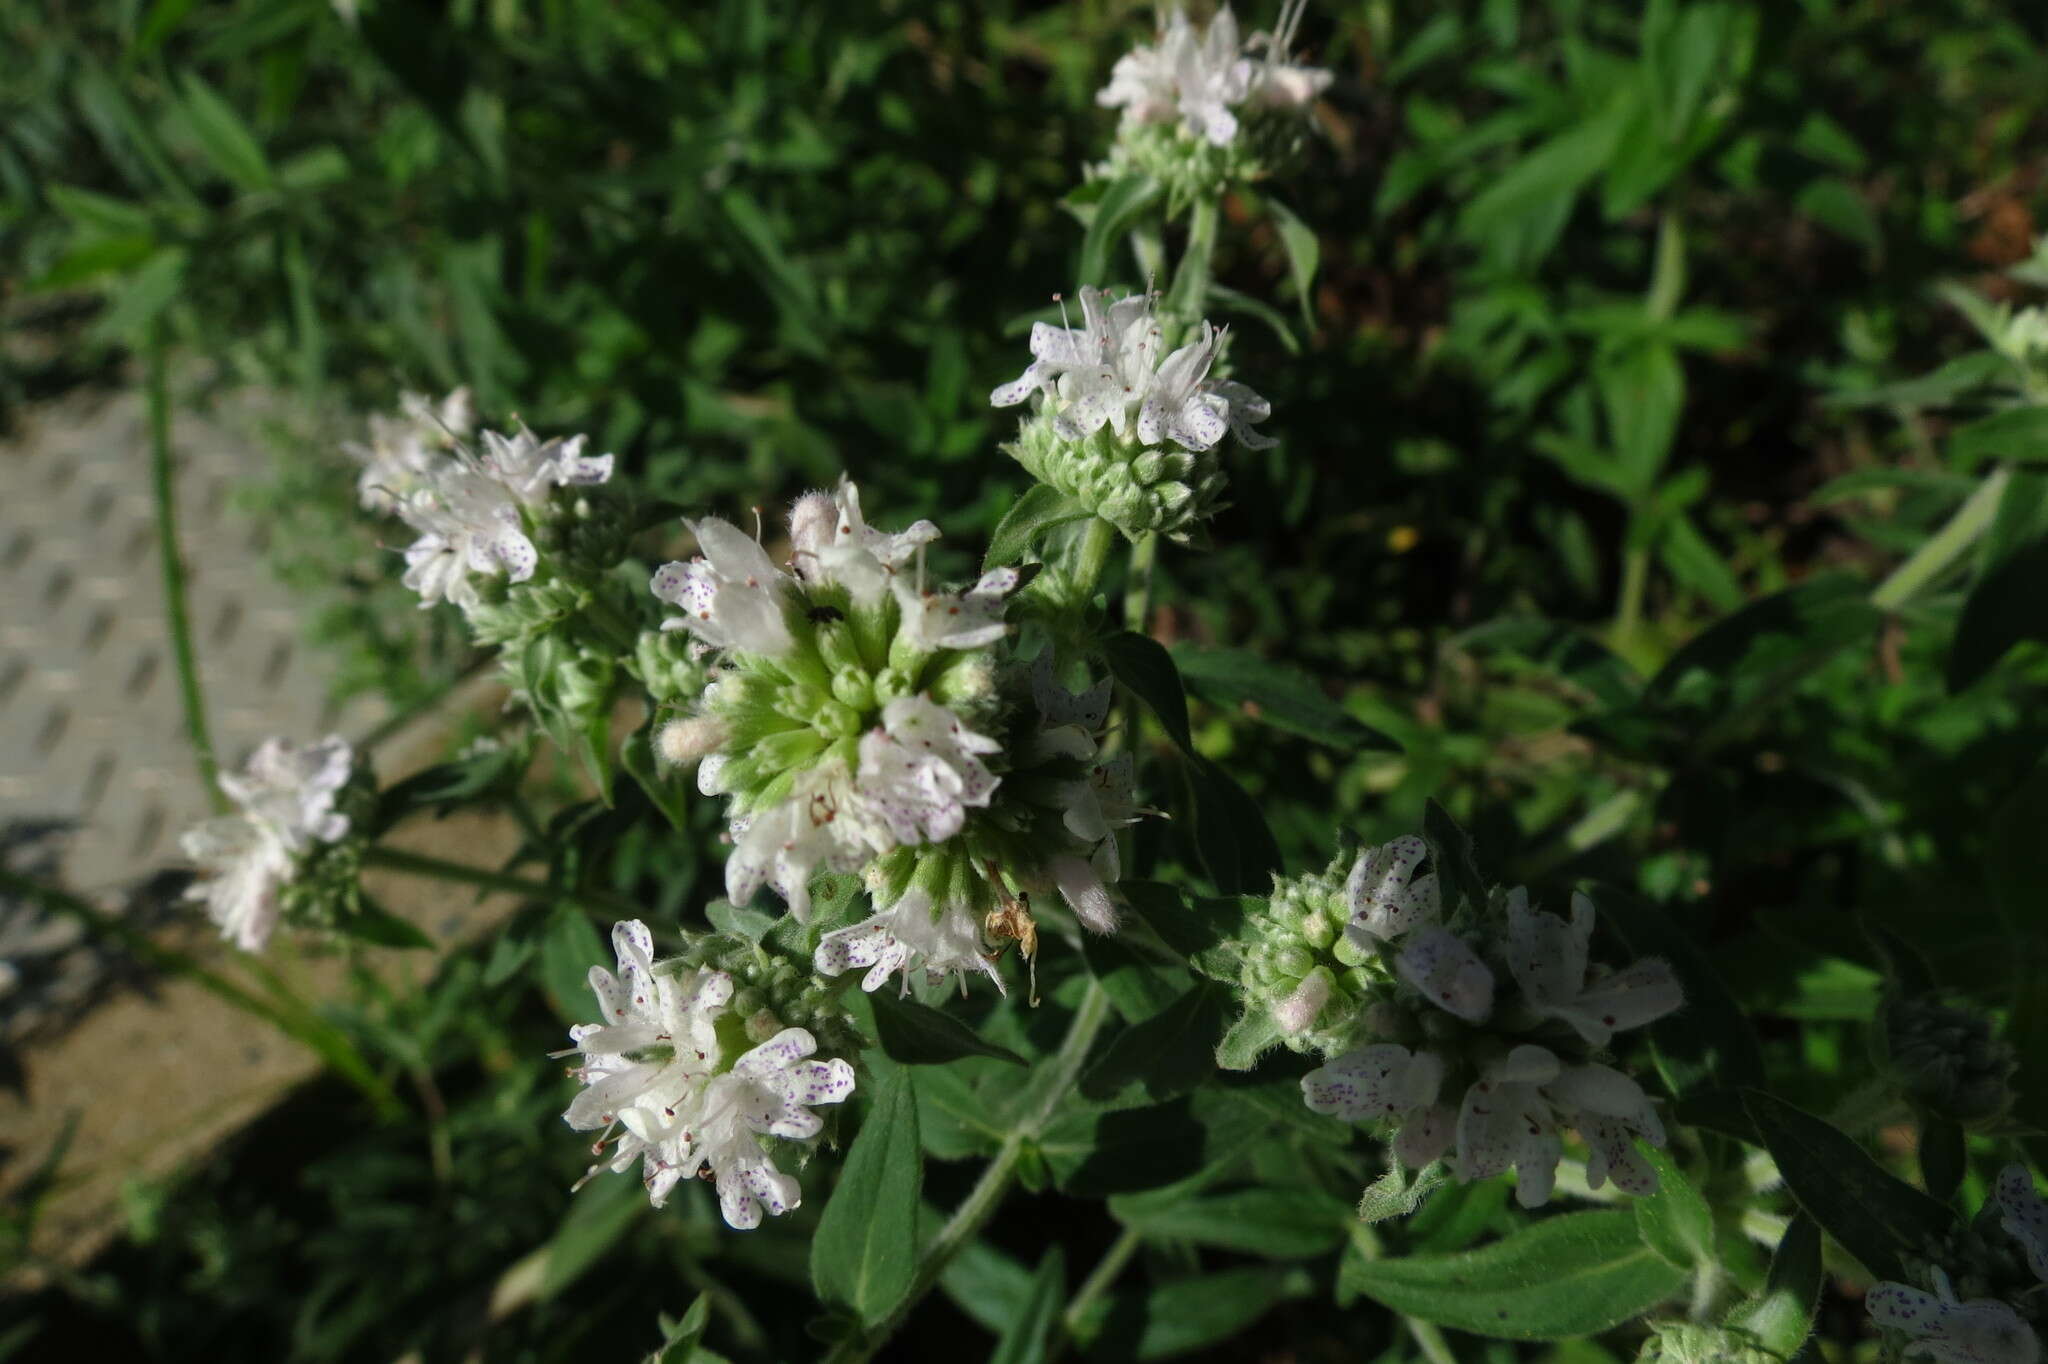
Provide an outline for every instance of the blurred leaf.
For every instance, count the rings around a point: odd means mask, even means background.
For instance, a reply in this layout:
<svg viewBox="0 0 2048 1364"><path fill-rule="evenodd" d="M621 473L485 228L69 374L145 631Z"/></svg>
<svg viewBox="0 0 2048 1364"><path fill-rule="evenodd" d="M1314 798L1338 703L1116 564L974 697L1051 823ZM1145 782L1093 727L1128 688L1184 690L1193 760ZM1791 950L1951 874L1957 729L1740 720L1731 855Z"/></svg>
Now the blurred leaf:
<svg viewBox="0 0 2048 1364"><path fill-rule="evenodd" d="M1311 1284L1304 1271L1269 1267L1240 1268L1175 1280L1147 1289L1117 1291L1098 1308L1084 1329L1089 1352L1097 1358L1142 1361L1171 1358L1229 1339L1250 1326L1281 1300L1307 1296Z"/></svg>
<svg viewBox="0 0 2048 1364"><path fill-rule="evenodd" d="M131 63L154 52L182 23L195 6L197 0L155 0L138 28L127 54Z"/></svg>
<svg viewBox="0 0 2048 1364"><path fill-rule="evenodd" d="M1904 1278L1903 1254L1915 1255L1956 1229L1956 1219L1946 1207L1882 1170L1857 1142L1833 1126L1769 1095L1753 1090L1745 1094L1746 1107L1787 1186L1804 1211L1879 1279Z"/></svg>
<svg viewBox="0 0 2048 1364"><path fill-rule="evenodd" d="M934 1065L974 1056L995 1058L1021 1066L1029 1065L1025 1058L1014 1051L985 1040L953 1016L906 997L898 997L886 988L870 993L879 1044L892 1059L907 1065Z"/></svg>
<svg viewBox="0 0 2048 1364"><path fill-rule="evenodd" d="M1324 1253L1342 1242L1353 1213L1343 1200L1321 1190L1299 1187L1245 1188L1162 1204L1148 1202L1139 1216L1127 1216L1119 1208L1120 1200L1112 1200L1111 1213L1150 1240L1179 1241L1278 1259L1306 1258Z"/></svg>
<svg viewBox="0 0 2048 1364"><path fill-rule="evenodd" d="M1223 1030L1228 994L1215 982L1199 981L1162 1011L1117 1033L1080 1079L1079 1092L1092 1099L1103 1100L1119 1096L1129 1086L1153 1102L1163 1102L1196 1087L1213 1074L1215 1044Z"/></svg>
<svg viewBox="0 0 2048 1364"><path fill-rule="evenodd" d="M113 288L110 307L94 321L94 336L139 346L161 314L178 296L183 285L188 258L184 247L167 247L160 250Z"/></svg>
<svg viewBox="0 0 2048 1364"><path fill-rule="evenodd" d="M93 238L74 248L28 285L29 292L45 292L68 288L91 281L103 274L128 271L137 265L152 258L157 249L155 240L147 234L128 234Z"/></svg>
<svg viewBox="0 0 2048 1364"><path fill-rule="evenodd" d="M189 71L182 74L183 109L188 127L215 170L244 190L268 189L274 184L271 169L258 141L239 114L199 74Z"/></svg>
<svg viewBox="0 0 2048 1364"><path fill-rule="evenodd" d="M1281 869L1284 860L1259 802L1219 765L1198 755L1188 755L1185 766L1195 806L1194 838L1200 859L1216 888L1226 895L1247 893L1267 888L1271 874Z"/></svg>
<svg viewBox="0 0 2048 1364"><path fill-rule="evenodd" d="M1401 1313L1476 1334L1515 1340L1556 1340L1601 1332L1639 1315L1683 1291L1689 1276L1665 1262L1639 1239L1634 1216L1626 1210L1568 1213L1530 1225L1495 1243L1462 1254L1344 1262L1343 1283Z"/></svg>
<svg viewBox="0 0 2048 1364"><path fill-rule="evenodd" d="M811 1245L811 1278L820 1299L852 1308L867 1325L881 1321L911 1287L917 1260L916 1220L923 1176L912 1071L900 1067L880 1080L880 1089L859 1128L831 1198L819 1220Z"/></svg>
<svg viewBox="0 0 2048 1364"><path fill-rule="evenodd" d="M1320 245L1316 235L1294 212L1278 199L1269 195L1262 196L1287 256L1290 275L1306 331L1313 333L1315 329L1314 282L1320 259Z"/></svg>
<svg viewBox="0 0 2048 1364"><path fill-rule="evenodd" d="M414 924L397 916L364 895L356 912L342 917L336 925L338 931L349 937L381 946L405 949L432 948L436 945L432 938Z"/></svg>
<svg viewBox="0 0 2048 1364"><path fill-rule="evenodd" d="M608 1174L597 1179L570 1199L568 1211L554 1237L549 1241L539 1295L544 1301L573 1285L611 1251L650 1207L638 1178Z"/></svg>
<svg viewBox="0 0 2048 1364"><path fill-rule="evenodd" d="M1130 630L1110 635L1102 644L1103 659L1118 682L1152 709L1169 736L1185 753L1193 751L1182 681L1172 654L1155 640Z"/></svg>
<svg viewBox="0 0 2048 1364"><path fill-rule="evenodd" d="M1313 679L1291 668L1238 649L1205 649L1183 646L1171 651L1181 678L1190 692L1211 704L1346 752L1364 748L1396 749L1394 741L1368 727L1327 696Z"/></svg>
<svg viewBox="0 0 2048 1364"><path fill-rule="evenodd" d="M1111 251L1140 215L1156 201L1162 192L1162 187L1148 176L1133 174L1111 181L1089 211L1079 259L1078 283L1085 287L1105 288L1116 282L1109 273Z"/></svg>
<svg viewBox="0 0 2048 1364"><path fill-rule="evenodd" d="M1919 1128L1918 1155L1923 1184L1930 1196L1946 1203L1954 1198L1968 1172L1967 1139L1962 1127L1952 1120L1933 1115L1922 1115Z"/></svg>
<svg viewBox="0 0 2048 1364"><path fill-rule="evenodd" d="M1832 176L1812 181L1797 197L1796 206L1800 211L1834 232L1872 251L1880 250L1884 244L1882 230L1868 202L1858 190L1847 181Z"/></svg>
<svg viewBox="0 0 2048 1364"><path fill-rule="evenodd" d="M1973 421L1956 429L1948 438L1946 452L1950 465L1967 471L1985 460L2004 459L2023 461L2048 460L2048 407L2029 406L2009 409Z"/></svg>
<svg viewBox="0 0 2048 1364"><path fill-rule="evenodd" d="M596 1009L588 979L592 967L611 967L612 957L600 935L583 912L564 901L551 912L540 950L540 981L557 1015L569 1024L588 1022Z"/></svg>

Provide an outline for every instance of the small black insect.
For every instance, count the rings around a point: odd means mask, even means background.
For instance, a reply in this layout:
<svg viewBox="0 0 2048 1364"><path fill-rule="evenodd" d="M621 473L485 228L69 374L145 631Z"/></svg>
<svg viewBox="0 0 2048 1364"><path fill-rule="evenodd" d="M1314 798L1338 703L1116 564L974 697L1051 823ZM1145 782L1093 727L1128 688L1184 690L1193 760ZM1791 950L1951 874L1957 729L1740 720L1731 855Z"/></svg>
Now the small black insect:
<svg viewBox="0 0 2048 1364"><path fill-rule="evenodd" d="M841 622L845 619L844 612L838 608L828 605L810 607L805 614L811 623L818 625Z"/></svg>

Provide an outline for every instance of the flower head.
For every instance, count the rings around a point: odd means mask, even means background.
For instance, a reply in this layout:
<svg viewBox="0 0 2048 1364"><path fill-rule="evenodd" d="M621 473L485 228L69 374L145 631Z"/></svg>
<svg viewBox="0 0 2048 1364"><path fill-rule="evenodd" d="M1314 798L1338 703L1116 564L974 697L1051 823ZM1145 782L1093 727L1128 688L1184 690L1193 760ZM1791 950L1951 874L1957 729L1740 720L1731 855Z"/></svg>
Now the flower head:
<svg viewBox="0 0 2048 1364"><path fill-rule="evenodd" d="M654 962L652 938L643 922L626 920L613 929L617 972L593 966L589 978L605 1022L571 1028L579 1064L572 1073L585 1085L563 1116L572 1128L605 1132L596 1149L612 1153L593 1168L623 1172L639 1161L650 1200L659 1208L678 1183L708 1169L727 1224L745 1230L799 1205L801 1191L795 1179L778 1171L763 1144L764 1137L803 1142L816 1136L823 1126L812 1107L843 1101L855 1087L854 1071L844 1059L812 1060L816 1039L804 1028L782 1028L750 1049L731 1055L733 980L726 972Z"/></svg>
<svg viewBox="0 0 2048 1364"><path fill-rule="evenodd" d="M401 413L397 417L378 414L369 417L369 443L344 443L342 450L362 466L357 483L359 503L368 511L393 514L412 491L423 485L430 471L471 435L475 424L475 408L469 389L457 388L438 404L423 395L409 392L401 395Z"/></svg>
<svg viewBox="0 0 2048 1364"><path fill-rule="evenodd" d="M1257 33L1242 42L1234 14L1225 4L1200 34L1178 7L1163 19L1155 45L1138 47L1117 61L1108 84L1097 96L1098 104L1122 109L1125 126L1178 122L1187 135L1218 147L1228 146L1240 135L1239 111L1251 107L1299 110L1311 102L1332 80L1329 72L1287 64L1285 59L1306 3L1285 5L1275 34Z"/></svg>
<svg viewBox="0 0 2048 1364"><path fill-rule="evenodd" d="M2009 1304L1992 1298L1958 1302L1946 1273L1937 1267L1930 1273L1937 1291L1931 1294L1896 1282L1878 1283L1866 1297L1866 1307L1874 1322L1912 1338L1904 1353L1948 1364L2036 1364L2042 1351L2037 1335Z"/></svg>
<svg viewBox="0 0 2048 1364"><path fill-rule="evenodd" d="M351 777L354 755L345 740L332 737L301 748L276 737L261 743L239 774L222 773L219 787L238 808L235 814L210 819L185 833L181 849L209 875L187 893L203 901L224 936L249 952L263 949L280 918L280 894L306 854L320 844L336 842L349 833L350 819L335 808L337 794Z"/></svg>

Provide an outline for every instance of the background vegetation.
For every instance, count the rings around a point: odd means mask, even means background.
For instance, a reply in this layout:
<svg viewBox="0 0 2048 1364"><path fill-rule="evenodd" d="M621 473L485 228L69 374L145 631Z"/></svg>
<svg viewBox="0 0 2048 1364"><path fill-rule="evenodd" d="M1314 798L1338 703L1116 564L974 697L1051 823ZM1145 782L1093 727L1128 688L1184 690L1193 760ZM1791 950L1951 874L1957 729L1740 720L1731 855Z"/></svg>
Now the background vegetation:
<svg viewBox="0 0 2048 1364"><path fill-rule="evenodd" d="M1214 554L1165 554L1154 636L1238 649L1336 683L1278 692L1223 668L1188 675L1201 747L1259 795L1289 870L1322 866L1331 815L1369 842L1416 829L1432 796L1471 827L1495 876L1547 886L1597 876L1665 906L1750 1009L1774 1074L1799 1073L1811 1108L1844 1100L1883 979L1859 915L1919 941L1945 985L2005 1009L2016 1040L2048 1036L2038 874L2025 843L2044 809L2048 611L2024 587L2048 525L2048 432L1983 429L2005 405L1955 283L1979 300L2025 302L2048 141L2048 15L1992 0L1328 1L1311 10L1301 44L1335 73L1310 174L1277 191L1320 241L1317 281L1289 307L1289 252L1242 198L1217 279L1242 295L1234 362L1273 403L1280 449L1236 458ZM352 17L321 0L0 2L0 417L54 393L121 382L140 343L161 336L212 383L290 387L307 415L251 503L290 529L273 538L346 687L419 704L465 667L457 633L411 609L335 449L399 391L467 384L543 432L587 431L654 495L690 505L765 505L853 468L894 520L941 510L959 566L1024 486L985 393L1019 368L1022 329L1074 277L1080 232L1062 205L1112 123L1091 96L1148 14L1126 3L653 4L651 0L365 1ZM342 1085L312 1088L176 1186L135 1188L124 1243L58 1289L5 1308L31 1354L88 1342L161 1359L580 1359L654 1349L651 1315L714 1294L717 1348L748 1359L804 1357L810 1212L747 1237L724 1236L703 1201L651 1216L629 1180L568 1194L584 1153L561 1129L556 1047L599 939L580 919L535 911L414 996L362 995L332 1008L381 1067L431 1076L436 1100L381 1123ZM1401 1358L1387 1315L1269 1246L1198 1246L1168 1227L1083 1334L1096 1357ZM1047 1196L959 1264L899 1348L973 1354L1025 1306L1031 1268L1056 1243L1076 1276L1119 1237L1118 1211ZM669 916L699 902L708 849L592 829L586 848L614 888ZM1920 581L1886 581L1978 488L1989 455L2016 461L1990 533ZM1388 1231L1399 1247L1453 1250L1504 1224L1499 1188L1479 1185ZM1151 859L1185 853L1186 820L1148 826ZM943 1206L955 1171L932 1149L927 1192ZM1352 1169L1358 1153L1324 1152L1300 1180ZM1626 1358L1626 1339L1546 1357ZM1823 1327L1849 1341L1858 1313L1837 1303Z"/></svg>

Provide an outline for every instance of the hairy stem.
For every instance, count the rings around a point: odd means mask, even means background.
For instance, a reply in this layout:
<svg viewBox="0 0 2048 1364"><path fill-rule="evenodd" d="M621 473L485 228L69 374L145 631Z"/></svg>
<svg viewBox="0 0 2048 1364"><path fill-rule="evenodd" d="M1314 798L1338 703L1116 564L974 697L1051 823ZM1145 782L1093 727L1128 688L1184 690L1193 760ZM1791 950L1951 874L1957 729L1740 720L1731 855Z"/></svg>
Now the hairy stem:
<svg viewBox="0 0 2048 1364"><path fill-rule="evenodd" d="M1104 1254L1076 1292L1059 1318L1047 1343L1045 1354L1046 1364L1050 1364L1062 1357L1084 1324L1094 1302L1112 1287L1142 1243L1142 1235L1127 1225Z"/></svg>
<svg viewBox="0 0 2048 1364"><path fill-rule="evenodd" d="M860 1336L842 1341L824 1358L824 1364L862 1364L877 1353L936 1284L951 1259L977 1236L1005 1198L1026 1149L1040 1137L1078 1078L1093 1043L1108 1015L1108 997L1098 982L1090 981L1059 1050L1048 1063L1037 1099L1025 1117L1012 1128L970 1192L922 1252L907 1294L880 1323Z"/></svg>
<svg viewBox="0 0 2048 1364"><path fill-rule="evenodd" d="M1901 563L1871 595L1871 603L1883 610L1894 611L1904 606L1948 569L1989 530L2010 477L2010 469L2002 466L1985 479L1946 524Z"/></svg>
<svg viewBox="0 0 2048 1364"><path fill-rule="evenodd" d="M618 895L598 889L564 887L533 879L494 871L395 848L376 846L365 850L363 864L494 890L500 890L544 900L569 900L580 904L587 909L628 918L639 918L646 908Z"/></svg>
<svg viewBox="0 0 2048 1364"><path fill-rule="evenodd" d="M165 351L160 324L155 324L147 343L146 402L149 428L152 487L155 506L166 626L178 679L186 730L205 792L216 814L226 809L226 799L218 784L218 766L210 736L189 619L183 559L180 551L170 438L170 416Z"/></svg>
<svg viewBox="0 0 2048 1364"><path fill-rule="evenodd" d="M1191 322L1199 318L1205 305L1211 277L1212 262L1220 213L1220 198L1205 197L1195 200L1190 209L1188 235L1167 300L1168 308L1179 316L1179 320Z"/></svg>
<svg viewBox="0 0 2048 1364"><path fill-rule="evenodd" d="M1113 523L1096 516L1086 523L1079 545L1075 572L1081 600L1090 599L1099 586L1119 533Z"/></svg>

